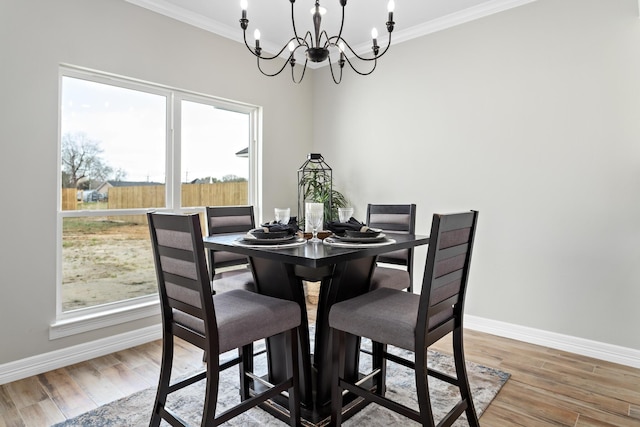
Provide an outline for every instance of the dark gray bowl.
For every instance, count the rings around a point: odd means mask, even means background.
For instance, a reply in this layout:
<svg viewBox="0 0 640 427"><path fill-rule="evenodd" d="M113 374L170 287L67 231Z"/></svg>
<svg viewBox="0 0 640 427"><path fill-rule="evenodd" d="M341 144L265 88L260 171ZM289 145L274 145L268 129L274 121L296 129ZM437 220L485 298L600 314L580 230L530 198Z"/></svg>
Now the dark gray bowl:
<svg viewBox="0 0 640 427"><path fill-rule="evenodd" d="M278 239L286 237L289 235L289 231L282 231L266 232L263 230L252 230L250 233L255 237L259 239Z"/></svg>
<svg viewBox="0 0 640 427"><path fill-rule="evenodd" d="M345 230L345 235L349 237L360 238L371 238L376 237L380 234L381 230L375 229L369 229L369 230L362 232L364 231L349 230Z"/></svg>

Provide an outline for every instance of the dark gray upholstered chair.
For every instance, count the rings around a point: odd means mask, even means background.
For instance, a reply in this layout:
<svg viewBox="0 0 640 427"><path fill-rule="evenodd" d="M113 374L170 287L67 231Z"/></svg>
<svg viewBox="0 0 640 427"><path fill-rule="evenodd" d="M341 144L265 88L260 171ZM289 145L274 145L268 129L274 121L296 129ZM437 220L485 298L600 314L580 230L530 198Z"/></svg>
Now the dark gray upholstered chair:
<svg viewBox="0 0 640 427"><path fill-rule="evenodd" d="M378 257L378 262L402 266L406 269L402 269L380 266L376 266L371 281L371 291L382 287L402 290L407 288L409 292L413 292L413 248L387 253ZM367 208L366 222L369 227L379 228L386 232L411 234L415 234L416 210L416 204L399 205L383 204L369 204Z"/></svg>
<svg viewBox="0 0 640 427"><path fill-rule="evenodd" d="M233 290L215 295L211 294L199 215L183 215L148 213L148 218L161 304L163 329L162 361L158 387L150 425L157 427L163 419L173 426L185 426L175 412L165 406L169 394L202 380L206 380L202 426L216 426L273 397L288 391L289 412L292 426L300 425L298 378L299 374L297 334L301 321L300 307L296 303L239 289ZM256 379L252 377L251 344L255 341L283 333L291 347L287 363L288 378L258 394L251 388ZM174 351L174 337L179 337L205 351L206 371L170 385ZM240 388L241 402L216 416L219 379L220 371L240 364ZM239 355L228 362L220 363L220 354L238 348Z"/></svg>
<svg viewBox="0 0 640 427"><path fill-rule="evenodd" d="M428 375L456 386L462 398L438 425L450 425L464 413L471 426L479 426L467 378L463 345L463 313L466 288L477 221L477 212L473 211L458 214L444 215L434 214L421 295L388 288L382 288L336 304L330 309L329 322L333 336L332 425L340 426L343 389L383 406L426 426L436 426L433 417L429 394ZM343 348L346 334L370 338L373 345L373 390L355 385L356 378L343 378L345 356ZM401 364L414 370L419 411L412 409L391 400L385 395L386 360ZM427 368L428 347L439 340L453 331L453 352L455 363L455 376L435 371ZM387 344L414 352L414 360L407 360L387 352Z"/></svg>
<svg viewBox="0 0 640 427"><path fill-rule="evenodd" d="M224 251L207 250L213 293L222 292L233 289L242 289L255 291L255 282L251 271L247 266L249 260L244 256ZM206 208L207 227L209 236L230 233L247 232L255 227L255 223L253 206L218 206ZM224 267L243 266L245 267L229 270ZM225 269L220 272L214 271L218 269Z"/></svg>

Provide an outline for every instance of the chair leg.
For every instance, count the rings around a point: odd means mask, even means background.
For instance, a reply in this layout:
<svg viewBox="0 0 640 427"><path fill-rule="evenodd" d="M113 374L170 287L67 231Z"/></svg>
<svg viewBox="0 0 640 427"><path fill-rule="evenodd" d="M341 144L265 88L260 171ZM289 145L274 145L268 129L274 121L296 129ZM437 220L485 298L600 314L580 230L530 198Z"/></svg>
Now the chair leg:
<svg viewBox="0 0 640 427"><path fill-rule="evenodd" d="M298 328L293 330L290 330L287 334L290 344L290 354L287 356L289 364L288 370L291 372L292 381L292 385L289 390L289 405L290 425L293 427L301 426L300 399L299 374L298 339Z"/></svg>
<svg viewBox="0 0 640 427"><path fill-rule="evenodd" d="M375 393L381 396L384 396L386 391L386 359L384 358L384 354L387 350L387 346L388 345L376 342L372 342L372 370L380 369L380 373L374 377Z"/></svg>
<svg viewBox="0 0 640 427"><path fill-rule="evenodd" d="M217 425L215 418L215 414L217 403L220 368L219 370L219 354L216 361L212 356L207 364L207 373L202 421L201 426L213 426Z"/></svg>
<svg viewBox="0 0 640 427"><path fill-rule="evenodd" d="M345 332L333 328L330 330L333 335L332 344L332 371L331 406L331 426L339 427L342 422L342 404L343 406L342 390L340 386L340 379L344 373L345 359L345 354L344 350L345 342Z"/></svg>
<svg viewBox="0 0 640 427"><path fill-rule="evenodd" d="M253 386L253 380L245 373L249 372L253 372L254 367L253 352L253 343L238 349L238 350L241 361L239 368L240 380L240 390L241 400L248 400L251 396L250 391Z"/></svg>
<svg viewBox="0 0 640 427"><path fill-rule="evenodd" d="M424 426L434 427L435 425L430 398L428 379L427 356L427 348L423 349L416 349L415 358L415 375L417 399L418 401L421 423Z"/></svg>
<svg viewBox="0 0 640 427"><path fill-rule="evenodd" d="M479 427L479 422L473 401L467 374L463 343L463 330L461 326L453 330L453 349L456 373L459 388L462 400L467 402L467 407L465 411L468 422L471 427Z"/></svg>
<svg viewBox="0 0 640 427"><path fill-rule="evenodd" d="M149 427L158 427L161 422L160 408L164 408L169 390L172 367L174 347L173 346L173 334L164 334L162 346L162 356L160 373L157 392Z"/></svg>

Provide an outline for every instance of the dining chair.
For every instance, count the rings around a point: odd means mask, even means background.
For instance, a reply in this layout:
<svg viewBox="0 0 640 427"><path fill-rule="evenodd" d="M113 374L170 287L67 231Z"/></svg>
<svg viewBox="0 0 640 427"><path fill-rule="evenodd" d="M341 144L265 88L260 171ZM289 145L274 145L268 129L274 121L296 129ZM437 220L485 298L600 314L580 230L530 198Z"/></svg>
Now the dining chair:
<svg viewBox="0 0 640 427"><path fill-rule="evenodd" d="M210 277L213 293L222 292L233 289L242 289L255 291L255 283L253 275L249 268L247 257L224 251L217 251L208 249L207 253L210 269ZM230 233L247 232L255 227L254 211L253 206L207 206L206 211L208 236ZM231 269L228 267L238 267Z"/></svg>
<svg viewBox="0 0 640 427"><path fill-rule="evenodd" d="M372 276L370 289L373 290L384 287L403 290L404 288L413 293L413 248L383 254L378 257L378 262L400 266L405 268L388 267L377 265ZM369 227L381 229L385 232L415 234L416 204L369 204L367 207L366 222Z"/></svg>
<svg viewBox="0 0 640 427"><path fill-rule="evenodd" d="M200 223L199 214L181 215L158 213L147 213L161 304L163 336L161 369L155 402L153 408L150 426L158 427L163 419L173 426L186 426L174 409L167 406L167 397L174 392L202 380L206 380L202 420L202 426L217 426L274 397L288 391L288 412L290 416L290 426L300 425L299 394L298 329L301 323L301 313L299 305L293 302L239 289L212 295L210 285ZM289 345L286 363L287 379L273 385L255 376L252 371L251 346L253 342L276 335L283 336ZM174 337L178 337L204 350L206 366L204 371L170 384L174 353ZM240 376L240 402L216 415L219 380L221 371L239 364ZM236 348L239 354L231 360L221 363L220 355ZM251 387L257 382L269 386L265 391L258 393Z"/></svg>
<svg viewBox="0 0 640 427"><path fill-rule="evenodd" d="M464 213L444 215L434 214L433 219L421 295L394 289L381 288L333 305L328 316L332 335L332 425L339 426L342 420L341 408L344 390L357 395L366 401L374 402L426 426L436 427L429 394L428 376L454 385L459 391L461 398L437 425L450 425L464 413L470 426L477 427L479 423L472 398L466 371L463 344L463 314L466 289L478 215L476 210ZM343 348L346 334L371 339L373 352L372 363L373 370L369 375L373 382L373 388L356 385L357 378L344 378L345 352ZM392 400L385 393L386 361L393 362L414 370L418 405L418 411ZM455 364L455 375L428 369L428 347L453 331L453 356ZM413 361L390 353L386 350L388 345L411 351L414 355Z"/></svg>

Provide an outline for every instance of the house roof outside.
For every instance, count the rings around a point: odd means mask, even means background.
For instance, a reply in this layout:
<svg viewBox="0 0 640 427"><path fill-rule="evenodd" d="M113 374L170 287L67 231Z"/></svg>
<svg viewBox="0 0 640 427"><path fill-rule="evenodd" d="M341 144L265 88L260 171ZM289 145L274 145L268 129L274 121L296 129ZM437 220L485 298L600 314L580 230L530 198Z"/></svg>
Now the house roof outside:
<svg viewBox="0 0 640 427"><path fill-rule="evenodd" d="M164 183L157 182L141 181L126 181L111 180L105 182L107 183L113 187L120 187L139 186L162 185L164 185Z"/></svg>
<svg viewBox="0 0 640 427"><path fill-rule="evenodd" d="M96 189L97 192L102 193L106 192L109 188L116 187L122 187L143 186L147 186L164 185L164 183L148 181L126 181L112 180L108 180L98 186Z"/></svg>

